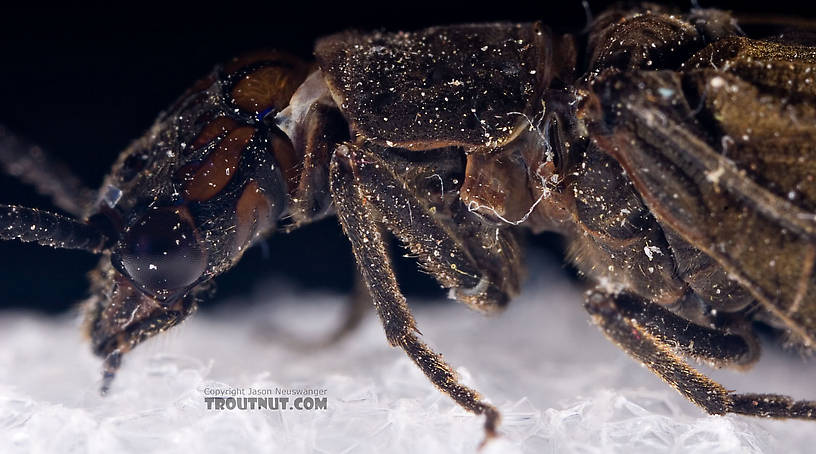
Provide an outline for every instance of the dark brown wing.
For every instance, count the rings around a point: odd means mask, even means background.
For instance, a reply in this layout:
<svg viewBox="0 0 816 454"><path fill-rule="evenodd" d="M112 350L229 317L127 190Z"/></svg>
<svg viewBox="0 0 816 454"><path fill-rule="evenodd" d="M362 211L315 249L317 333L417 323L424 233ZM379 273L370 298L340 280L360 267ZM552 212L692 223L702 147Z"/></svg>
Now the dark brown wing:
<svg viewBox="0 0 816 454"><path fill-rule="evenodd" d="M530 117L544 107L533 105L549 82L552 55L550 34L537 24L496 23L437 27L414 32L361 34L349 31L318 40L315 53L333 96L355 131L383 145L420 149L439 148L445 146L496 146L505 143L525 126L524 114Z"/></svg>
<svg viewBox="0 0 816 454"><path fill-rule="evenodd" d="M779 76L770 72L765 84L712 68L691 70L685 73L669 71L644 71L611 75L597 82L593 88L603 112L593 127L594 138L600 147L619 161L658 220L717 261L735 279L751 292L766 309L784 323L796 341L811 347L816 345L816 277L813 270L816 253L816 111L813 98L780 85L769 79Z"/></svg>

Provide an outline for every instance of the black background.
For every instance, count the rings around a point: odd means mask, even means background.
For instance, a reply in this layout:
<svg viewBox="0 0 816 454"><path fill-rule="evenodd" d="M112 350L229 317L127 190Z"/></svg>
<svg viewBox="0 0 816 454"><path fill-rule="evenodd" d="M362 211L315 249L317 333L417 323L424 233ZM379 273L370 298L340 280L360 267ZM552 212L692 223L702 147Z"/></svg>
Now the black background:
<svg viewBox="0 0 816 454"><path fill-rule="evenodd" d="M525 21L540 19L557 29L579 31L586 23L585 11L578 0L565 0L557 2L532 2L496 1L484 4L401 1L356 5L345 1L322 7L315 2L280 5L273 1L258 5L224 3L216 7L176 4L103 7L33 7L4 5L0 24L0 121L12 130L39 143L69 164L90 186L97 187L119 151L151 125L157 114L216 63L252 49L275 47L309 58L315 37L350 28L373 29L412 29L448 23L502 20ZM305 286L345 291L351 287L353 264L347 243L333 218L288 235L275 235L267 241L268 248L252 248L238 266L218 279L219 295L210 304L250 289L262 278L272 276L296 280ZM96 258L81 252L56 250L12 242L0 243L0 307L14 307L53 312L66 310L84 296L87 283L84 276L96 263ZM815 17L813 4L805 7L789 0L771 2L701 1L702 6L713 6L745 12ZM0 202L54 209L49 201L8 177L0 175ZM439 291L427 277L413 271L411 262L401 261L398 271L409 294ZM560 254L558 241L550 235L533 239L528 254ZM592 10L598 12L611 1L590 1ZM689 2L676 3L687 8Z"/></svg>

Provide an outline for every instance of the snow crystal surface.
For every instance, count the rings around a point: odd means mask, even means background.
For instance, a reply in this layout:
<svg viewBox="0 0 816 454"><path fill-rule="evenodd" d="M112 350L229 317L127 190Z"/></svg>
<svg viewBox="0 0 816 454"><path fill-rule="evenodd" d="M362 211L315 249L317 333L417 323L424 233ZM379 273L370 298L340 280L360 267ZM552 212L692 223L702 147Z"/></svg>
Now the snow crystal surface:
<svg viewBox="0 0 816 454"><path fill-rule="evenodd" d="M157 452L168 453L253 452L320 453L475 453L482 436L482 419L465 412L436 390L401 351L389 347L373 312L354 334L332 347L308 353L287 348L274 340L281 327L315 339L329 331L341 316L346 295L317 294L278 283L259 285L249 301L233 301L197 315L167 334L146 343L124 358L123 368L106 398L99 397L100 364L81 337L76 317L49 318L22 313L0 313L0 453L58 452L65 453ZM415 305L418 324L426 340L456 366L464 381L479 390L503 412L502 437L486 446L483 453L650 453L811 452L816 442L816 423L708 416L606 341L582 310L582 290L566 280L554 264L536 264L522 295L501 316L485 318L457 304ZM789 393L797 398L816 398L816 364L768 345L758 367L746 374L715 370L712 375L733 390ZM327 410L207 410L204 389L246 388L326 389Z"/></svg>

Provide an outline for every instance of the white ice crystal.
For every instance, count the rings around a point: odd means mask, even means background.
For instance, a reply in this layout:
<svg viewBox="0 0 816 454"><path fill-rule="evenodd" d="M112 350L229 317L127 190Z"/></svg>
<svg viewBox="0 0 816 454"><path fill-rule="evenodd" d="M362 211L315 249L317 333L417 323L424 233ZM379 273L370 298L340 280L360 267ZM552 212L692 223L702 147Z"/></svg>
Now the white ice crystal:
<svg viewBox="0 0 816 454"><path fill-rule="evenodd" d="M250 301L232 301L212 311L203 311L180 327L141 346L128 355L108 397L98 396L100 364L81 337L74 317L51 318L23 313L0 313L0 453L58 452L69 453L153 452L195 454L234 452L336 453L474 453L482 436L482 419L469 414L438 392L400 351L389 347L373 313L359 331L335 346L308 354L287 349L274 340L277 326L311 337L327 332L340 316L346 296L317 294L279 284L260 285ZM529 275L535 278L502 316L487 319L453 302L414 306L423 338L457 366L461 376L503 412L502 437L486 446L483 453L651 453L810 452L816 444L816 422L770 421L737 416L715 417L706 415L606 341L583 312L581 289L567 282L553 265L537 264ZM816 398L816 366L771 346L767 348L758 368L746 375L716 370L713 375L731 389L788 393L798 398ZM207 410L204 400L204 388L326 388L329 409L313 411Z"/></svg>

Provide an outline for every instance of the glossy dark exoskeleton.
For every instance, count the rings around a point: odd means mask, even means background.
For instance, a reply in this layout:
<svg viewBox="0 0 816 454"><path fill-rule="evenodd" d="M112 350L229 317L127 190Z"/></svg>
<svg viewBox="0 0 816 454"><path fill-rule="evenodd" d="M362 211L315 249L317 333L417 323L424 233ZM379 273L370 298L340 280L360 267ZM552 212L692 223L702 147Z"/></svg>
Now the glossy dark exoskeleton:
<svg viewBox="0 0 816 454"><path fill-rule="evenodd" d="M522 273L518 237L523 232L557 231L570 242L569 257L593 285L584 306L608 338L710 413L816 419L816 403L773 394L742 394L730 391L687 365L684 357L737 368L749 367L760 356L755 326L761 324L777 331L789 345L813 351L816 341L816 35L813 30L758 35L746 33L729 13L708 9L675 12L647 4L630 9L610 9L597 18L586 34L558 35L539 23L500 23L446 26L405 33L340 33L318 41L313 64L276 51L258 52L226 62L191 88L122 154L98 193L89 191L61 165L4 130L0 130L0 162L8 172L34 185L74 218L24 207L0 206L0 237L95 252L103 256L92 275L91 296L84 304L87 330L95 353L105 358L103 390L108 389L124 354L146 339L179 323L195 310L197 296L212 278L232 267L255 241L279 227L290 230L334 213L346 233L390 343L403 349L433 382L466 409L486 416L487 435L494 435L500 414L473 390L460 384L450 366L420 340L415 322L396 282L383 233L390 230L454 298L486 314L502 309L518 290Z"/></svg>

